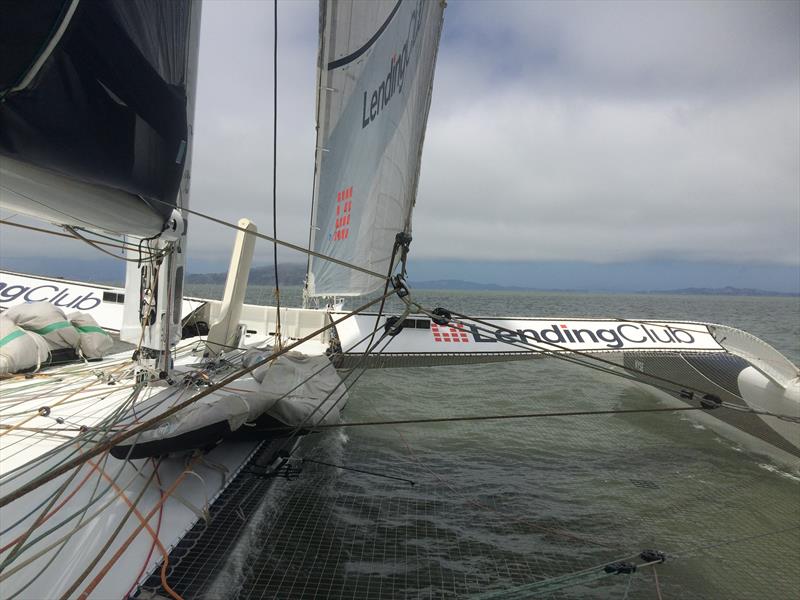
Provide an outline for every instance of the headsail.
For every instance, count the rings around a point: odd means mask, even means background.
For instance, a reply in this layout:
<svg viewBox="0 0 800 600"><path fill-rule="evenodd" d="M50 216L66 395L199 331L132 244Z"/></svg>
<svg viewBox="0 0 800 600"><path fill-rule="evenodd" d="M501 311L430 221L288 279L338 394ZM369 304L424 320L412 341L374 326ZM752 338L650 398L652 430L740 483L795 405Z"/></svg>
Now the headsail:
<svg viewBox="0 0 800 600"><path fill-rule="evenodd" d="M175 206L189 150L193 88L190 68L197 45L191 12L197 12L191 1L153 2L46 0L35 2L5 2L1 10L5 28L0 44L3 65L0 71L0 176L0 200L5 207L56 223L141 235L157 234Z"/></svg>
<svg viewBox="0 0 800 600"><path fill-rule="evenodd" d="M372 2L359 2L351 0L322 0L321 5L321 37L318 69L317 140L311 239L311 250L382 273L387 271L396 234L411 229L411 213L415 201L422 147L430 102L435 62L443 19L444 1L387 0ZM367 293L382 285L382 280L321 259L312 258L309 262L307 293L312 296L351 296Z"/></svg>

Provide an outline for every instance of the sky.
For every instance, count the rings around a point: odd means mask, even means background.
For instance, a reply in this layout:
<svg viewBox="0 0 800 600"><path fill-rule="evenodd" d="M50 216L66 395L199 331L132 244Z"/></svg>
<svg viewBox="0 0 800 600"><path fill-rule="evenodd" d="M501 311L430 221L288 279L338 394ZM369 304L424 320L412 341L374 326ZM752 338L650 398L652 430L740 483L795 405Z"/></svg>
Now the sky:
<svg viewBox="0 0 800 600"><path fill-rule="evenodd" d="M631 266L630 277L636 279L652 264L669 265L666 287L681 287L684 280L720 279L722 285L800 291L800 2L489 2L449 0L446 11L414 220L411 267L419 264L421 279L459 279L535 287L565 287L525 281L523 265L561 265L580 282L581 274ZM195 130L191 207L232 222L248 216L264 231L272 230L272 2L215 0L204 2ZM279 2L278 236L301 245L307 243L313 167L317 34L317 1ZM232 232L196 219L190 221L190 271L225 270L233 237ZM6 264L56 254L63 259L97 259L92 250L69 242L42 242L3 228L0 249ZM255 264L270 263L271 247L262 241L256 247ZM302 262L302 255L282 251L281 260ZM496 281L499 273L509 273L507 281Z"/></svg>

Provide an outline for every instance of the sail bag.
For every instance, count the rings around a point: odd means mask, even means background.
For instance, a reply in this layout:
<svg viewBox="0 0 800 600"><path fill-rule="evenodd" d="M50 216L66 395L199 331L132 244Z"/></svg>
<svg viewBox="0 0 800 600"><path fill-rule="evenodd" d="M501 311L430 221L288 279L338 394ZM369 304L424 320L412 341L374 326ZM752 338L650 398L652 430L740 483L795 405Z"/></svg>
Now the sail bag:
<svg viewBox="0 0 800 600"><path fill-rule="evenodd" d="M66 316L79 335L79 348L82 355L87 358L101 358L107 354L113 346L113 338L102 328L98 324L92 316L86 313L75 312Z"/></svg>
<svg viewBox="0 0 800 600"><path fill-rule="evenodd" d="M47 342L37 334L25 331L4 315L0 315L0 375L6 375L23 371L37 367L46 361L49 356L49 348Z"/></svg>
<svg viewBox="0 0 800 600"><path fill-rule="evenodd" d="M80 337L78 332L67 318L61 309L48 302L35 302L18 305L7 310L3 315L18 326L41 336L45 339L51 350L70 349L77 349L80 344Z"/></svg>

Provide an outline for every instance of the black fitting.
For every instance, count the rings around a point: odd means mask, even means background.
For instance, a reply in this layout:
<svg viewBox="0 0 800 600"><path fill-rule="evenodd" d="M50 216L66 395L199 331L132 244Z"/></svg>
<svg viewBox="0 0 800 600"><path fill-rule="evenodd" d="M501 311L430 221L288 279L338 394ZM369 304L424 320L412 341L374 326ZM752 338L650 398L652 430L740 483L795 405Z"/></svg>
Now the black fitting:
<svg viewBox="0 0 800 600"><path fill-rule="evenodd" d="M619 561L608 564L604 568L605 573L622 574L630 574L636 572L637 568L635 564L628 562L623 561Z"/></svg>
<svg viewBox="0 0 800 600"><path fill-rule="evenodd" d="M452 314L447 310L441 307L436 307L432 312L431 320L438 325L442 326L446 326L451 322L452 318Z"/></svg>
<svg viewBox="0 0 800 600"><path fill-rule="evenodd" d="M650 550L643 550L640 555L640 558L647 563L653 563L655 562L664 563L666 559L666 553L656 550L648 549Z"/></svg>
<svg viewBox="0 0 800 600"><path fill-rule="evenodd" d="M400 232L396 234L395 243L398 247L403 247L407 249L412 241L412 237L411 234L404 232Z"/></svg>
<svg viewBox="0 0 800 600"><path fill-rule="evenodd" d="M402 277L400 275L396 275L391 279L392 285L396 292L398 297L401 298L408 296L410 293L406 284Z"/></svg>
<svg viewBox="0 0 800 600"><path fill-rule="evenodd" d="M691 400L694 398L694 392L685 390L681 390L680 393L680 397L684 399Z"/></svg>
<svg viewBox="0 0 800 600"><path fill-rule="evenodd" d="M403 328L403 325L397 323L401 320L396 316L391 316L386 319L384 327L385 333L390 336L395 336L401 332Z"/></svg>
<svg viewBox="0 0 800 600"><path fill-rule="evenodd" d="M51 411L50 407L46 406L44 406L40 408L39 407L38 414L43 417L47 417L50 415Z"/></svg>
<svg viewBox="0 0 800 600"><path fill-rule="evenodd" d="M721 406L722 402L720 398L714 395L710 394L705 394L700 402L702 408L710 410L715 409Z"/></svg>

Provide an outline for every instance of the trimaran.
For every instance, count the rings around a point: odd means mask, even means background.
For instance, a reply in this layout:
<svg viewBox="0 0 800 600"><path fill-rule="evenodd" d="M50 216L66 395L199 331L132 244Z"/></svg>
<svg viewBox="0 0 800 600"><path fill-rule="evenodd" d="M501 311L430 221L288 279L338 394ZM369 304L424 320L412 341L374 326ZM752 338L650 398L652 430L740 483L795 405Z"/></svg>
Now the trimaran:
<svg viewBox="0 0 800 600"><path fill-rule="evenodd" d="M0 199L4 208L60 226L69 234L126 259L125 289L4 272L0 284L0 305L19 314L38 302L87 315L137 349L98 360L29 366L23 373L4 373L0 403L0 592L3 598L127 597L161 565L163 589L176 597L164 575L170 551L268 439L279 440L280 457L291 451L299 434L336 419L346 397L347 375L353 368L460 364L553 357L612 372L660 391L673 403L706 408L699 416L715 428L796 469L800 455L800 382L797 367L766 343L735 328L705 323L583 319L478 318L417 304L405 281L405 266L444 5L444 1L387 0L367 3L348 0L321 1L315 179L308 254L307 305L327 303L323 309L246 305L243 300L254 242L263 235L246 219L233 226L237 235L223 301L185 298L182 291L188 222L201 216L188 205L200 9L199 2L86 2L78 0L3 3L2 12L14 34L0 40L2 63L0 118ZM385 297L400 297L403 314L383 315ZM357 296L372 298L354 311L343 310L340 299ZM11 351L4 337L0 352Z"/></svg>

